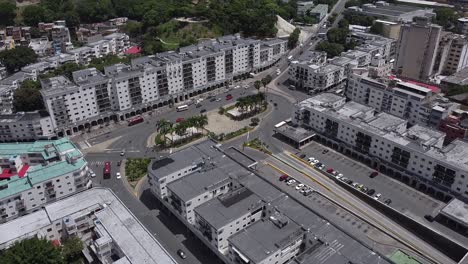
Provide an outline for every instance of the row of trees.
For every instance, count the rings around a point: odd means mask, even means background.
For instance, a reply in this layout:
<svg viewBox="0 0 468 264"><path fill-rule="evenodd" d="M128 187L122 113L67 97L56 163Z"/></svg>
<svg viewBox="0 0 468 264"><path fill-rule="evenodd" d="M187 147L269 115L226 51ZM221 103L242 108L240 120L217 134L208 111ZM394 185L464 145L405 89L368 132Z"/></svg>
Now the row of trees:
<svg viewBox="0 0 468 264"><path fill-rule="evenodd" d="M2 251L0 255L0 263L15 264L28 264L32 263L51 264L80 263L82 263L81 258L83 247L82 241L77 237L72 237L63 241L61 246L54 245L51 241L35 237L30 239L25 239L15 243L14 245L7 249Z"/></svg>
<svg viewBox="0 0 468 264"><path fill-rule="evenodd" d="M208 123L208 117L205 115L200 115L198 116L193 116L187 119L181 121L177 123L173 123L165 119L159 120L157 124L159 134L163 137L161 144L167 145L166 144L165 136L168 134L171 134L171 145L173 145L174 141L172 137L173 133L174 133L181 137L187 135L187 131L189 128L193 128L197 129L197 135L199 129L203 130ZM191 137L193 136L193 132L190 136Z"/></svg>
<svg viewBox="0 0 468 264"><path fill-rule="evenodd" d="M265 97L264 93L258 93L256 94L238 98L236 103L235 106L240 109L241 112L251 112L255 113L259 111L259 109L260 109L265 106Z"/></svg>

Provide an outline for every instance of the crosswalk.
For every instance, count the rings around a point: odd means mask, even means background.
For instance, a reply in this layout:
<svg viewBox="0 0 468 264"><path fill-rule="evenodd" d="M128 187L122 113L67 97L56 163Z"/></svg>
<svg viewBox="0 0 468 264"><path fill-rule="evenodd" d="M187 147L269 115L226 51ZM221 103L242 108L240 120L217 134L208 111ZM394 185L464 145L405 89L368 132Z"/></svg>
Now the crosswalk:
<svg viewBox="0 0 468 264"><path fill-rule="evenodd" d="M83 150L88 148L91 147L91 144L86 140L82 141L77 142L78 147Z"/></svg>
<svg viewBox="0 0 468 264"><path fill-rule="evenodd" d="M104 166L104 163L108 161L88 161L88 165L93 166ZM118 163L114 161L109 161L111 165L114 164Z"/></svg>

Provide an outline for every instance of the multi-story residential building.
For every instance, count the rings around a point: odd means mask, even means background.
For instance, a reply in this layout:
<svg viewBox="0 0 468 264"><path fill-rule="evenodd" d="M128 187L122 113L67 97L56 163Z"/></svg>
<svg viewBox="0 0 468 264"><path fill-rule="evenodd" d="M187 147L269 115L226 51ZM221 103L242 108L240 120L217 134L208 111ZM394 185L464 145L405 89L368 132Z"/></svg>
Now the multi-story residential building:
<svg viewBox="0 0 468 264"><path fill-rule="evenodd" d="M450 76L446 77L441 80L441 86L443 91L446 92L448 91L452 88L459 88L468 85L468 66L467 68L463 69L456 73L455 73Z"/></svg>
<svg viewBox="0 0 468 264"><path fill-rule="evenodd" d="M443 73L445 75L450 75L460 71L468 66L468 40L466 36L459 35L453 34L451 44L446 58Z"/></svg>
<svg viewBox="0 0 468 264"><path fill-rule="evenodd" d="M296 201L286 195L272 185L255 174L256 161L235 148L223 149L223 145L207 140L201 143L173 153L169 156L152 162L148 168L148 174L150 189L160 203L172 213L210 249L217 254L224 263L240 264L287 263L361 263L364 258L370 263L389 263L385 257L370 251L362 244ZM328 252L326 258L321 257L324 252ZM298 261L298 255L303 262Z"/></svg>
<svg viewBox="0 0 468 264"><path fill-rule="evenodd" d="M456 110L450 115L441 121L439 125L439 130L446 134L445 143L450 143L456 139L467 140L468 138L468 121L466 112L460 110Z"/></svg>
<svg viewBox="0 0 468 264"><path fill-rule="evenodd" d="M308 14L308 11L312 9L314 6L315 5L313 1L301 1L297 3L297 14L301 16Z"/></svg>
<svg viewBox="0 0 468 264"><path fill-rule="evenodd" d="M414 22L404 24L401 26L400 35L397 46L397 55L395 65L395 70L398 75L408 78L418 80L427 80L432 76L442 28L437 25L431 24L430 19L420 17L416 17Z"/></svg>
<svg viewBox="0 0 468 264"><path fill-rule="evenodd" d="M374 108L351 101L347 103L339 96L332 94L322 94L298 103L295 108L293 115L293 123L310 128L316 133L316 139L331 146L339 151L357 158L370 166L377 168L382 172L401 180L421 190L435 195L446 200L450 199L455 195L466 201L468 200L468 181L466 176L468 172L468 143L458 140L453 141L450 145L442 146L446 135L442 132L418 125L407 128L407 120L383 112L376 114Z"/></svg>
<svg viewBox="0 0 468 264"><path fill-rule="evenodd" d="M396 47L397 41L396 43L395 39L385 37L378 35L362 32L352 32L348 35L348 39L356 42L357 44L356 50L359 50L365 52L371 53L371 58L379 54L381 58L388 62L395 58Z"/></svg>
<svg viewBox="0 0 468 264"><path fill-rule="evenodd" d="M15 144L4 143L0 144L0 166L2 169L0 176L0 221L6 221L27 213L33 211L40 210L41 206L74 193L85 189L89 186L87 162L84 159L82 154L67 138L53 141L37 141L33 143L13 143Z"/></svg>
<svg viewBox="0 0 468 264"><path fill-rule="evenodd" d="M459 18L458 21L457 28L458 28L460 33L464 35L468 35L468 17L463 17L465 18Z"/></svg>
<svg viewBox="0 0 468 264"><path fill-rule="evenodd" d="M29 238L36 237L59 243L71 237L78 237L83 243L86 259L90 263L106 263L137 264L142 263L151 264L162 263L173 264L178 263L164 248L160 243L136 218L111 190L102 188L94 188L37 208L36 212L21 217L0 225L0 250L6 249L16 242Z"/></svg>
<svg viewBox="0 0 468 264"><path fill-rule="evenodd" d="M37 39L33 39L29 42L28 47L34 50L34 51L39 57L43 57L48 56L55 54L55 50L52 47L52 43L47 39L49 38L39 38Z"/></svg>
<svg viewBox="0 0 468 264"><path fill-rule="evenodd" d="M430 89L406 82L398 81L393 81L386 79L374 79L370 78L365 74L352 74L348 81L348 85L345 93L346 97L353 101L375 108L377 111L386 112L407 120L410 125L419 124L433 127L437 127L441 121L450 114L453 110L458 109L459 104L450 102L448 99L433 93Z"/></svg>
<svg viewBox="0 0 468 264"><path fill-rule="evenodd" d="M49 32L50 32L52 42L52 46L55 51L55 54L65 53L68 50L72 48L71 39L69 30L66 26L62 25L57 20L56 25L55 25L51 28Z"/></svg>
<svg viewBox="0 0 468 264"><path fill-rule="evenodd" d="M53 130L52 121L50 117L38 111L32 112L19 112L12 114L0 114L0 142L19 141L25 141L45 139L49 139L55 136L55 131Z"/></svg>
<svg viewBox="0 0 468 264"><path fill-rule="evenodd" d="M316 21L322 21L323 17L324 19L328 12L328 5L326 4L319 4L314 7L308 12L310 16L314 17L318 20Z"/></svg>
<svg viewBox="0 0 468 264"><path fill-rule="evenodd" d="M13 113L13 98L15 90L19 88L22 82L26 80L37 80L37 75L34 69L32 72L24 71L20 71L13 74L1 80L0 81L0 112L6 114Z"/></svg>
<svg viewBox="0 0 468 264"><path fill-rule="evenodd" d="M287 50L287 40L275 39L263 41L251 39L242 39L239 35L222 37L196 45L180 48L178 52L171 51L157 54L153 56L136 58L128 65L118 64L106 67L103 75L92 69L73 76L73 81L61 76L41 81L42 85L41 91L46 108L53 121L54 128L60 135L73 133L94 125L101 124L110 120L122 120L140 113L172 103L177 103L199 94L224 86L233 80L248 77L251 72L257 72L272 66ZM104 83L107 83L107 93L105 93ZM79 79L87 80L82 83Z"/></svg>

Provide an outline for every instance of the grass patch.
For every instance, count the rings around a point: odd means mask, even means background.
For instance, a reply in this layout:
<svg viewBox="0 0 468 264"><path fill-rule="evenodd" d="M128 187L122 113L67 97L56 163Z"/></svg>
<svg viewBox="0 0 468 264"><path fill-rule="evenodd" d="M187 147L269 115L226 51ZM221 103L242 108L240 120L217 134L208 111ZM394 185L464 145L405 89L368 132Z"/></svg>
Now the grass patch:
<svg viewBox="0 0 468 264"><path fill-rule="evenodd" d="M163 41L163 45L165 49L170 50L174 50L180 47L186 46L197 43L200 39L210 39L215 38L222 35L221 31L216 27L209 23L193 23L181 22L176 20L172 20L157 26L158 37Z"/></svg>
<svg viewBox="0 0 468 264"><path fill-rule="evenodd" d="M137 181L147 174L147 168L151 160L148 158L130 158L126 160L125 165L125 174L128 180L133 182Z"/></svg>
<svg viewBox="0 0 468 264"><path fill-rule="evenodd" d="M267 145L257 138L256 138L252 140L243 144L244 147L249 147L255 149L264 153L270 155L273 153L267 149L268 147L268 145Z"/></svg>
<svg viewBox="0 0 468 264"><path fill-rule="evenodd" d="M226 134L222 133L218 135L212 132L209 132L208 135L211 139L212 138L217 141L226 141L244 134L254 129L251 127L246 126L246 127L240 129L236 131L232 132Z"/></svg>

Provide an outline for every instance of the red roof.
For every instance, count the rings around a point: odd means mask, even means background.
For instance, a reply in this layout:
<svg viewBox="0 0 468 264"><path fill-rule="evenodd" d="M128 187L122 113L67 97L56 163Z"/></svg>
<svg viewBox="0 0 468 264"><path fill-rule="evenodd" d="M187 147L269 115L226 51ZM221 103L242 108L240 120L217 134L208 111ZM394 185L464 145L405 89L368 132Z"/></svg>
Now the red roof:
<svg viewBox="0 0 468 264"><path fill-rule="evenodd" d="M28 165L23 165L23 166L18 173L18 175L20 178L24 177L26 173L30 166Z"/></svg>
<svg viewBox="0 0 468 264"><path fill-rule="evenodd" d="M0 179L7 179L13 176L17 175L21 178L25 176L26 173L30 166L28 165L23 165L23 166L18 173L12 173L11 169L3 169L1 173L0 174Z"/></svg>
<svg viewBox="0 0 468 264"><path fill-rule="evenodd" d="M440 92L440 88L436 86L427 84L414 81L410 80L407 80L399 78L400 79L405 82L413 84L429 89L433 92L435 93L439 93ZM395 76L391 75L388 77L392 80L396 78Z"/></svg>
<svg viewBox="0 0 468 264"><path fill-rule="evenodd" d="M131 47L124 52L126 54L137 54L141 53L142 49L138 46L135 46Z"/></svg>

